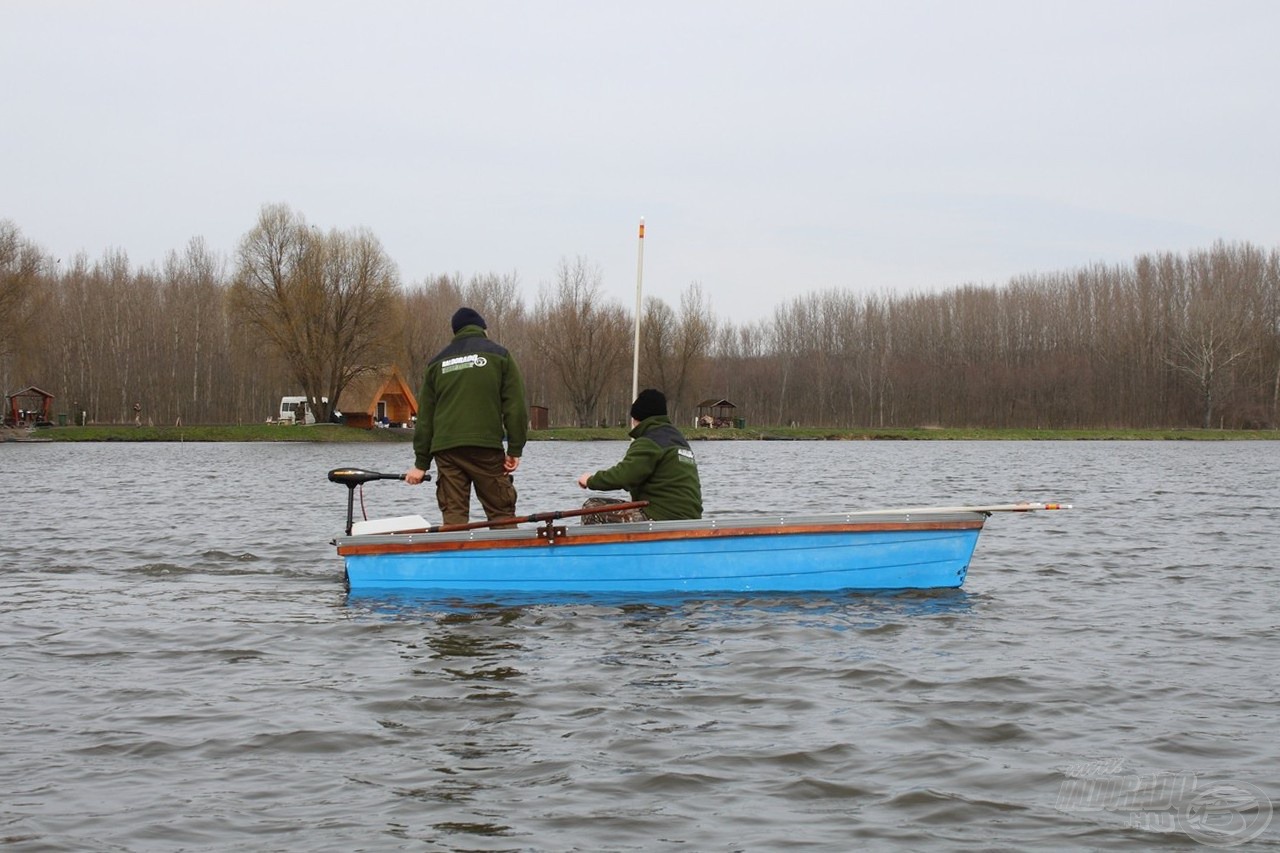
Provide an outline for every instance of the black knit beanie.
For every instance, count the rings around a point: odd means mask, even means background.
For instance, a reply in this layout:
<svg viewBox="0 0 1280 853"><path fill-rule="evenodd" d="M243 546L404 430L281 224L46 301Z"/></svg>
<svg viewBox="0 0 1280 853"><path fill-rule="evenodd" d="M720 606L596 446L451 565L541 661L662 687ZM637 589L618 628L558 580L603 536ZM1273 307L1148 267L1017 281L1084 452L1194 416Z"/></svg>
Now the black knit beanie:
<svg viewBox="0 0 1280 853"><path fill-rule="evenodd" d="M630 417L637 421L642 421L650 416L667 416L667 402L665 396L659 391L655 389L645 389L639 393L630 410Z"/></svg>
<svg viewBox="0 0 1280 853"><path fill-rule="evenodd" d="M457 310L453 316L451 322L452 329L455 334L461 330L464 326L473 325L484 329L488 328L482 316L472 308L466 307L462 307Z"/></svg>

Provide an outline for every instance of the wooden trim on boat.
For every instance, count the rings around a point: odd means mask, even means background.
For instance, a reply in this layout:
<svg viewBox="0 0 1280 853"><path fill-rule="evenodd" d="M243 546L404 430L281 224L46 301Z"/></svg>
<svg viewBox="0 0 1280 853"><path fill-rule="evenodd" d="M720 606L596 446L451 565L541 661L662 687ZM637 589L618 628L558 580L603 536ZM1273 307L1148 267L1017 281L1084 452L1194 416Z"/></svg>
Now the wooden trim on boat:
<svg viewBox="0 0 1280 853"><path fill-rule="evenodd" d="M375 543L341 543L336 550L342 556L516 549L576 545L605 545L756 536L790 536L804 534L840 534L903 531L983 529L985 518L973 519L866 522L774 524L746 527L714 527L680 530L642 530L599 533L578 526L549 539L537 536L537 529L529 528L529 538L504 538L432 540L433 534L402 534L406 541L383 541Z"/></svg>

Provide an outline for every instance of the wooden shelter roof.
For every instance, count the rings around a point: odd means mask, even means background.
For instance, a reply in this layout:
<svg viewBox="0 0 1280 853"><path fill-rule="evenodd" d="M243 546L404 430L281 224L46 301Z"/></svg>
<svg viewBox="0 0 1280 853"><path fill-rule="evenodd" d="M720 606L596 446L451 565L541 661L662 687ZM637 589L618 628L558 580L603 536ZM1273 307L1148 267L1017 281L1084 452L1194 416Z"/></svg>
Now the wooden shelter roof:
<svg viewBox="0 0 1280 853"><path fill-rule="evenodd" d="M402 396L409 406L410 414L416 416L418 409L415 396L397 367L390 365L356 378L344 389L338 408L342 413L362 413L375 415L378 401L388 396Z"/></svg>
<svg viewBox="0 0 1280 853"><path fill-rule="evenodd" d="M51 416L51 406L54 396L48 392L34 386L30 386L6 396L6 411L2 418L4 424L9 425L18 423L20 419L19 414L21 410L26 409L29 404L25 403L20 404L21 401L38 401L40 414L36 421L48 421ZM28 410L26 417L32 417L35 410Z"/></svg>
<svg viewBox="0 0 1280 853"><path fill-rule="evenodd" d="M35 386L28 386L28 387L7 396L10 398L27 397L38 397L46 399L52 399L54 395Z"/></svg>

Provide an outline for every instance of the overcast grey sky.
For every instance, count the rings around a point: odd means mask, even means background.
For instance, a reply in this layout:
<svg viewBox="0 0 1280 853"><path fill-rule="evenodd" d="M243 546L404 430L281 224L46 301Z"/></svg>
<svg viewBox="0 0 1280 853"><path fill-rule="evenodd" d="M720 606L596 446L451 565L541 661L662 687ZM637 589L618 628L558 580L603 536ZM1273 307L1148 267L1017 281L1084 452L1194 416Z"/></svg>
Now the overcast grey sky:
<svg viewBox="0 0 1280 853"><path fill-rule="evenodd" d="M1220 239L1276 246L1280 228L1279 2L1269 0L1171 0L916 2L693 0L494 2L0 0L0 214L57 257L122 248L137 266L159 261L197 235L229 257L266 203L284 202L322 229L366 226L380 238L407 283L440 273L518 273L528 305L562 260L582 256L602 267L606 291L628 306L635 300L638 219L645 216L644 291L674 304L690 282L700 281L718 316L740 322L763 318L791 295L837 288L861 292L930 290L1131 259L1139 253L1203 248Z"/></svg>

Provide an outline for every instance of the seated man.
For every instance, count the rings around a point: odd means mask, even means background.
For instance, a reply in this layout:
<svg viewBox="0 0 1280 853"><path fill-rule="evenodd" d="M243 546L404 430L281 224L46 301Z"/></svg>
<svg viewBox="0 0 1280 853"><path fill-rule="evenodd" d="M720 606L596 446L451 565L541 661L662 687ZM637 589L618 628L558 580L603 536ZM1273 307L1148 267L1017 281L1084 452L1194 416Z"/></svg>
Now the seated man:
<svg viewBox="0 0 1280 853"><path fill-rule="evenodd" d="M592 473L584 473L577 479L580 488L604 491L625 488L633 501L648 501L649 505L642 509L596 513L583 516L584 523L604 523L651 520L699 519L702 512L701 488L696 460L687 440L668 418L665 395L654 389L646 389L637 396L630 410L632 440L621 462L610 468ZM592 498L583 505L587 508L621 502L616 499Z"/></svg>

